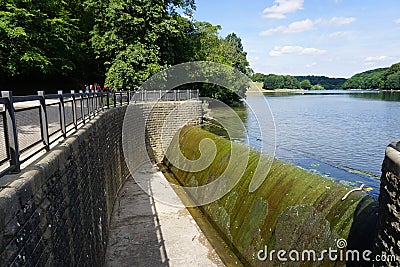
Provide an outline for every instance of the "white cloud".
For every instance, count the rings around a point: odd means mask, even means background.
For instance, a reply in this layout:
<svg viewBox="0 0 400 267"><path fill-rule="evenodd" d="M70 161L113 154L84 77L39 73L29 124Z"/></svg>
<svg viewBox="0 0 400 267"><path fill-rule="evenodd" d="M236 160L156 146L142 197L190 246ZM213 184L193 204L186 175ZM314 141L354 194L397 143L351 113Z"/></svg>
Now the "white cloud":
<svg viewBox="0 0 400 267"><path fill-rule="evenodd" d="M332 24L340 26L349 24L357 20L353 17L333 17L327 22L330 24Z"/></svg>
<svg viewBox="0 0 400 267"><path fill-rule="evenodd" d="M334 32L328 35L329 37L334 39L339 38L341 38L348 37L351 32L347 31L336 31L338 32Z"/></svg>
<svg viewBox="0 0 400 267"><path fill-rule="evenodd" d="M311 30L315 28L315 26L323 24L324 25L331 25L342 26L354 22L356 19L352 17L347 18L343 17L334 17L330 19L322 19L320 18L315 20L307 19L301 21L297 21L292 23L287 26L280 26L273 28L260 32L260 35L263 36L272 35L272 34L281 32L284 33L298 33L307 31Z"/></svg>
<svg viewBox="0 0 400 267"><path fill-rule="evenodd" d="M396 19L393 21L397 24L400 24L400 18Z"/></svg>
<svg viewBox="0 0 400 267"><path fill-rule="evenodd" d="M379 62L386 61L391 59L391 57L385 56L369 56L364 59L364 65L367 66L373 66L377 64Z"/></svg>
<svg viewBox="0 0 400 267"><path fill-rule="evenodd" d="M310 68L318 64L316 62L312 62L312 63L306 65L307 68Z"/></svg>
<svg viewBox="0 0 400 267"><path fill-rule="evenodd" d="M307 55L320 55L326 53L326 50L322 50L315 48L307 48L300 46L275 46L269 53L270 56L275 57L281 56L287 54Z"/></svg>
<svg viewBox="0 0 400 267"><path fill-rule="evenodd" d="M365 61L381 61L385 60L389 58L388 56L371 56L366 58L365 57Z"/></svg>
<svg viewBox="0 0 400 267"><path fill-rule="evenodd" d="M295 12L298 10L303 9L303 6L304 0L274 0L274 2L273 6L264 9L263 13L266 18L268 18L281 19L286 18L286 14Z"/></svg>
<svg viewBox="0 0 400 267"><path fill-rule="evenodd" d="M306 19L306 20L294 22L288 25L286 29L282 32L287 33L295 33L307 31L312 29L315 24L316 23L310 20L311 19Z"/></svg>
<svg viewBox="0 0 400 267"><path fill-rule="evenodd" d="M261 37L262 36L266 36L271 35L278 32L282 32L287 28L284 26L277 26L279 27L269 29L269 30L264 31L260 32Z"/></svg>
<svg viewBox="0 0 400 267"><path fill-rule="evenodd" d="M370 56L366 58L365 59L366 62L377 61L384 61L389 59L389 57L387 56Z"/></svg>

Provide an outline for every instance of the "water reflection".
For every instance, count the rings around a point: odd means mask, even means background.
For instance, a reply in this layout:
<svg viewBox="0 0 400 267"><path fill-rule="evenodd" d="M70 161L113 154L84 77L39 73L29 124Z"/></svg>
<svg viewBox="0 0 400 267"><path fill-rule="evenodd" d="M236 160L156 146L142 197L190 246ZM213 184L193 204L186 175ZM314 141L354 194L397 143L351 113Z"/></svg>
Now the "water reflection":
<svg viewBox="0 0 400 267"><path fill-rule="evenodd" d="M350 94L351 96L352 97L357 98L370 99L374 100L393 101L400 101L400 92L398 91L376 91L370 92L372 91L365 91L367 92L355 93Z"/></svg>

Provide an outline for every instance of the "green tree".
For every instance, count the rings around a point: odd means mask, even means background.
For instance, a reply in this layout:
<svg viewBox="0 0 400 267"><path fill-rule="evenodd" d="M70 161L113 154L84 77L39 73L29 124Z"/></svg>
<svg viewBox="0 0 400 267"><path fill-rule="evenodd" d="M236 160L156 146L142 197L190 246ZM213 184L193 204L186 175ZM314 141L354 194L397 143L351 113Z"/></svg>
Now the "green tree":
<svg viewBox="0 0 400 267"><path fill-rule="evenodd" d="M169 0L165 1L157 0L153 1L143 0L88 0L87 8L96 16L94 26L91 32L91 42L97 57L104 65L107 85L119 89L132 89L137 88L149 77L160 70L179 61L179 55L173 41L179 39L190 24L178 14L177 10L184 9L186 13L190 13L194 6L193 0ZM180 41L176 45L183 45Z"/></svg>
<svg viewBox="0 0 400 267"><path fill-rule="evenodd" d="M299 89L300 87L300 82L294 77L289 75L285 75L287 76L284 76L284 85L280 88L291 89Z"/></svg>
<svg viewBox="0 0 400 267"><path fill-rule="evenodd" d="M343 78L332 78L324 76L321 76L309 75L307 76L295 76L296 79L300 82L306 79L310 81L312 85L316 85L318 84L329 90L337 90L342 89L343 84L345 83L347 79Z"/></svg>
<svg viewBox="0 0 400 267"><path fill-rule="evenodd" d="M312 85L311 90L324 90L325 89L322 85L318 84L314 85Z"/></svg>
<svg viewBox="0 0 400 267"><path fill-rule="evenodd" d="M301 83L301 89L308 90L309 90L313 87L312 86L310 81L306 79L307 80L303 80Z"/></svg>
<svg viewBox="0 0 400 267"><path fill-rule="evenodd" d="M264 81L266 77L266 75L261 73L255 73L251 76L253 77L251 78L253 82L264 82Z"/></svg>
<svg viewBox="0 0 400 267"><path fill-rule="evenodd" d="M247 60L247 53L243 50L243 46L240 38L234 33L229 34L224 38L219 36L219 31L221 30L221 26L212 24L208 22L196 22L193 24L194 30L190 38L190 42L193 48L193 56L187 60L190 61L209 61L229 66L237 70L250 77L252 75L252 71ZM215 98L229 104L233 104L239 102L240 98L244 97L249 84L245 81L238 79L234 73L224 73L224 79L230 82L230 83L235 90L220 87L220 86L208 84L196 85L200 90L201 96ZM203 69L204 72L207 73L207 69Z"/></svg>
<svg viewBox="0 0 400 267"><path fill-rule="evenodd" d="M31 74L41 74L52 75L56 74L67 75L76 69L78 60L82 55L84 50L78 40L82 33L79 27L78 22L69 12L70 8L66 2L53 0L32 1L16 0L14 1L0 1L0 62L1 66L0 73L3 77L14 77Z"/></svg>
<svg viewBox="0 0 400 267"><path fill-rule="evenodd" d="M400 70L399 72L395 72L387 76L386 82L385 83L385 88L388 89L400 89Z"/></svg>
<svg viewBox="0 0 400 267"><path fill-rule="evenodd" d="M384 84L384 79L383 75L387 69L385 68L379 68L381 69L377 69L371 70L356 74L346 81L343 85L343 89L373 89L382 88Z"/></svg>

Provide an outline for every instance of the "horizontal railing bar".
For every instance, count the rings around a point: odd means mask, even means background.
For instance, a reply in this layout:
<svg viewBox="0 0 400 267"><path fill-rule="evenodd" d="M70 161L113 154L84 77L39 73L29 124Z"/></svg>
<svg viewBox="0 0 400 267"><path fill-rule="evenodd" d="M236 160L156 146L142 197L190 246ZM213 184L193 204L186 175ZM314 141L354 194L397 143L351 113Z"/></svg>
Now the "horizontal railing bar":
<svg viewBox="0 0 400 267"><path fill-rule="evenodd" d="M45 95L45 99L47 100L48 99L52 100L50 99L60 99L60 95L56 94L47 94L49 95Z"/></svg>
<svg viewBox="0 0 400 267"><path fill-rule="evenodd" d="M40 149L36 150L35 149L35 153L29 154L21 160L19 161L22 163L26 162L27 161L36 155L40 152L45 149L45 146L41 147Z"/></svg>
<svg viewBox="0 0 400 267"><path fill-rule="evenodd" d="M49 133L49 137L51 137L61 131L61 128L56 131L50 134Z"/></svg>
<svg viewBox="0 0 400 267"><path fill-rule="evenodd" d="M9 100L6 98L0 97L0 104L3 104L4 105L9 103Z"/></svg>
<svg viewBox="0 0 400 267"><path fill-rule="evenodd" d="M55 102L53 103L44 104L47 106L51 106L58 105L61 103L59 102Z"/></svg>
<svg viewBox="0 0 400 267"><path fill-rule="evenodd" d="M44 141L42 140L40 140L36 142L23 149L20 150L20 154L22 154L27 151L31 149L36 146L42 142Z"/></svg>
<svg viewBox="0 0 400 267"><path fill-rule="evenodd" d="M0 165L2 165L7 162L9 162L10 158L8 157L0 161Z"/></svg>
<svg viewBox="0 0 400 267"><path fill-rule="evenodd" d="M14 103L30 101L36 101L40 100L40 97L39 96L31 95L29 96L13 96L13 101Z"/></svg>
<svg viewBox="0 0 400 267"><path fill-rule="evenodd" d="M6 175L11 172L16 168L14 167L16 166L12 165L10 166L5 169L1 171L0 172L0 177L4 177L2 176Z"/></svg>

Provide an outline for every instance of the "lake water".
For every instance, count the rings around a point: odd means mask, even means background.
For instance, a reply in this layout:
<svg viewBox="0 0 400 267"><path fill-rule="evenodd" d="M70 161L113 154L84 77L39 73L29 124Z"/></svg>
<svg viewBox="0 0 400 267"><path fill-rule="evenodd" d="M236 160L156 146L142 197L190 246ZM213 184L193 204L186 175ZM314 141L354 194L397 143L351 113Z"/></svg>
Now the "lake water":
<svg viewBox="0 0 400 267"><path fill-rule="evenodd" d="M287 93L283 94L265 94L271 108L275 121L277 138L276 143L276 158L301 167L310 171L336 180L356 188L362 184L373 189L370 193L374 196L379 196L379 179L386 146L393 141L400 139L400 92L342 91L319 91L302 94ZM249 108L237 108L238 113L246 124L250 146L258 147L260 134L257 125L257 121ZM248 96L246 102L251 103L256 103L258 99L254 96Z"/></svg>

